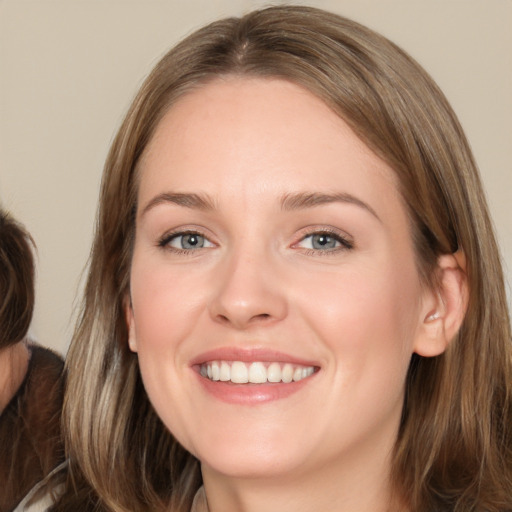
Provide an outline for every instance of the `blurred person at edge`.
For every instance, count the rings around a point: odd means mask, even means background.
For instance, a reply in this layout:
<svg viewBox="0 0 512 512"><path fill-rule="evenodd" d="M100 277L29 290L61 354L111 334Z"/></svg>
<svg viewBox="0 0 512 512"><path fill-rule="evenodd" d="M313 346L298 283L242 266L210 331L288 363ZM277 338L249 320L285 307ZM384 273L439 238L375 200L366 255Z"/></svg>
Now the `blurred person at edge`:
<svg viewBox="0 0 512 512"><path fill-rule="evenodd" d="M27 333L31 322L35 298L34 287L35 268L33 254L34 243L28 232L9 214L0 208L0 483L0 511L24 510L28 503L37 501L51 489L52 472L64 461L64 451L61 436L60 422L63 396L63 360L53 352L27 340Z"/></svg>
<svg viewBox="0 0 512 512"><path fill-rule="evenodd" d="M442 92L416 62L385 38L350 20L311 7L279 6L212 23L187 37L159 62L140 89L114 141L104 171L97 224L82 312L68 355L68 391L63 413L70 469L67 487L55 511L363 512L512 511L511 403L511 349L510 326L499 253L478 172L462 129Z"/></svg>

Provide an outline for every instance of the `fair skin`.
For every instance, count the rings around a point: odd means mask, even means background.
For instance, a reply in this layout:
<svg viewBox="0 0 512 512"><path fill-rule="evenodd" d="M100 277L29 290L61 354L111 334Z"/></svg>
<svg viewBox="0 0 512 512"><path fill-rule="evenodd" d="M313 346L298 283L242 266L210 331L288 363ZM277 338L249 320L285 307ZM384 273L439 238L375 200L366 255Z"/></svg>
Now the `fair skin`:
<svg viewBox="0 0 512 512"><path fill-rule="evenodd" d="M0 350L0 413L4 410L21 385L25 376L28 366L29 354L28 349L25 343L20 342L4 348Z"/></svg>
<svg viewBox="0 0 512 512"><path fill-rule="evenodd" d="M126 313L130 348L137 353L144 384L159 416L184 447L200 459L210 512L300 511L387 511L391 499L389 485L390 459L400 420L407 368L413 352L431 357L444 351L460 320L453 313L462 302L456 264L450 256L439 262L443 293L434 293L420 284L407 216L392 170L355 136L346 123L310 92L283 80L232 78L215 80L180 99L160 122L141 163L135 240ZM252 383L241 383L253 364ZM297 383L284 376L287 371L298 372ZM270 382L271 367L278 370L278 382Z"/></svg>

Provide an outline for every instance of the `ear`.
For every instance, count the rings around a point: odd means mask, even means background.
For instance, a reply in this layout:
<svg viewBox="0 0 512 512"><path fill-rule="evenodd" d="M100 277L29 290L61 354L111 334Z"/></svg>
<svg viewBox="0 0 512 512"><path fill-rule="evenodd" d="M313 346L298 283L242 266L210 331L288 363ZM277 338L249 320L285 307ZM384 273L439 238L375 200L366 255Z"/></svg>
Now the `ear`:
<svg viewBox="0 0 512 512"><path fill-rule="evenodd" d="M137 345L135 331L135 323L132 305L131 306L131 301L129 296L127 296L124 301L123 308L124 306L125 319L128 331L128 343L129 347L132 352L137 352Z"/></svg>
<svg viewBox="0 0 512 512"><path fill-rule="evenodd" d="M424 297L420 320L419 332L414 345L414 352L421 356L428 357L437 356L444 352L459 330L465 316L468 302L468 281L465 266L465 259L460 250L456 253L439 257L436 272L438 276L436 287L426 292Z"/></svg>

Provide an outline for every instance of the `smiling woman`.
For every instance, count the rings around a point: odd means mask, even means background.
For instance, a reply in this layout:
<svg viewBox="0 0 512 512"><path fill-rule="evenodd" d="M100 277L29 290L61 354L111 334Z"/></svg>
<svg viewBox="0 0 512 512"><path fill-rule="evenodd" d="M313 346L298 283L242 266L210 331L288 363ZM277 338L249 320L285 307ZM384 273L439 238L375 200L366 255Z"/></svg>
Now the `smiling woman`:
<svg viewBox="0 0 512 512"><path fill-rule="evenodd" d="M287 511L504 511L512 508L510 408L511 363L510 330L499 258L478 174L460 126L441 92L418 65L388 40L353 22L316 9L289 6L271 8L211 24L188 37L162 59L142 86L113 144L105 169L97 228L83 310L68 357L68 392L64 412L71 473L68 488L54 510Z"/></svg>
<svg viewBox="0 0 512 512"><path fill-rule="evenodd" d="M444 350L445 342L427 335L433 326L423 327L423 320L438 307L436 294L421 287L406 211L400 198L391 169L362 143L349 127L319 99L293 83L277 79L231 76L212 81L176 102L160 122L140 166L138 202L144 214L137 217L130 277L130 304L127 308L130 348L136 351L145 388L159 416L182 445L199 458L211 509L267 509L293 497L304 502L297 488L308 489L318 506L327 489L331 508L378 510L387 499L388 461L399 427L410 354ZM206 209L163 201L149 210L144 207L166 192L198 192L216 207ZM259 501L243 505L244 494L227 482L242 477L261 490ZM283 479L278 493L267 490L260 478ZM366 503L364 489L376 490ZM446 281L457 271L444 269ZM338 479L350 467L350 478Z"/></svg>

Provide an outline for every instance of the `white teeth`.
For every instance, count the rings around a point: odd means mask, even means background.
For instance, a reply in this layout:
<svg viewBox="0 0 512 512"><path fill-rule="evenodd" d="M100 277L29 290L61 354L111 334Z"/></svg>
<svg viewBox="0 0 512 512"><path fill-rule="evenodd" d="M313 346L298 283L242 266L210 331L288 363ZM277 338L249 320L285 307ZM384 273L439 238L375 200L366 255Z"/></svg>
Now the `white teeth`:
<svg viewBox="0 0 512 512"><path fill-rule="evenodd" d="M282 376L281 367L279 363L273 362L275 363L271 363L267 369L267 377L268 381L274 383L281 382Z"/></svg>
<svg viewBox="0 0 512 512"><path fill-rule="evenodd" d="M220 370L219 365L217 362L213 362L211 366L212 370L212 380L216 381L220 380Z"/></svg>
<svg viewBox="0 0 512 512"><path fill-rule="evenodd" d="M292 365L290 364L285 364L282 371L282 382L287 383L288 383L292 382L293 378L294 370Z"/></svg>
<svg viewBox="0 0 512 512"><path fill-rule="evenodd" d="M300 368L296 368L293 374L293 379L295 382L301 380L302 378L302 369Z"/></svg>
<svg viewBox="0 0 512 512"><path fill-rule="evenodd" d="M234 383L247 383L249 380L249 374L246 365L242 362L236 361L232 363L231 370L231 381Z"/></svg>
<svg viewBox="0 0 512 512"><path fill-rule="evenodd" d="M263 383L267 381L267 372L265 366L260 362L255 362L250 365L249 370L249 376L248 380L252 383Z"/></svg>
<svg viewBox="0 0 512 512"><path fill-rule="evenodd" d="M269 363L257 362L247 363L239 361L213 361L201 365L199 369L201 376L213 381L231 382L238 384L244 384L249 383L256 384L260 384L268 382L273 383L277 383L281 382L286 383L297 382L312 375L315 371L313 366L294 365L289 363L283 364L276 362Z"/></svg>
<svg viewBox="0 0 512 512"><path fill-rule="evenodd" d="M228 363L227 363L223 361L221 364L220 371L220 381L226 382L231 380L231 369ZM203 367L204 366L200 367L203 368Z"/></svg>

